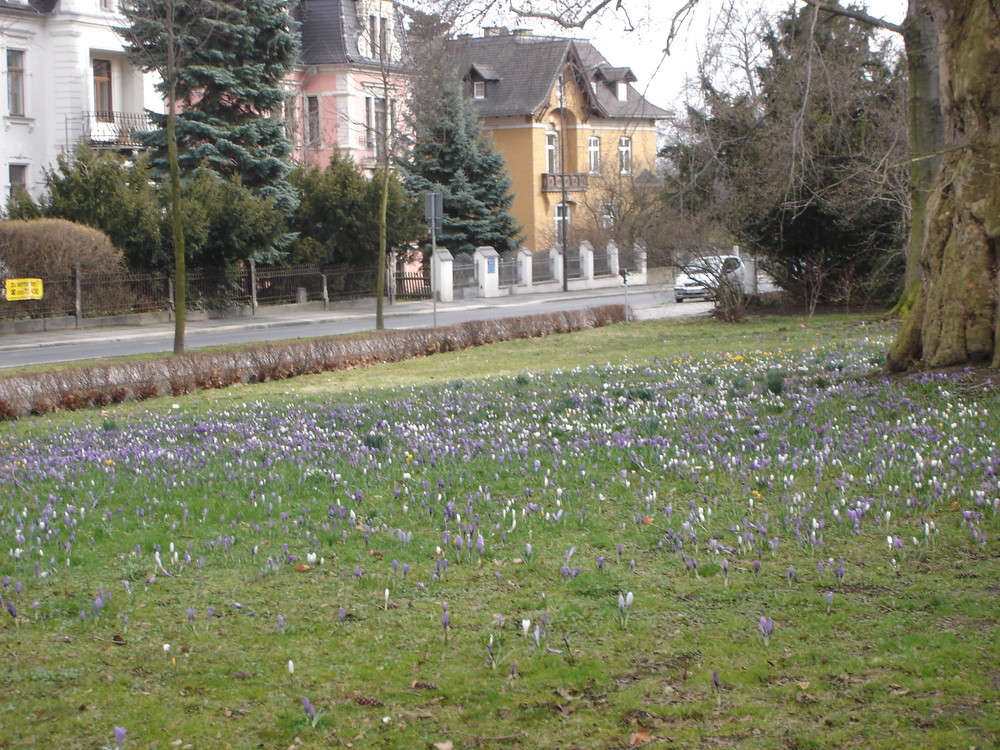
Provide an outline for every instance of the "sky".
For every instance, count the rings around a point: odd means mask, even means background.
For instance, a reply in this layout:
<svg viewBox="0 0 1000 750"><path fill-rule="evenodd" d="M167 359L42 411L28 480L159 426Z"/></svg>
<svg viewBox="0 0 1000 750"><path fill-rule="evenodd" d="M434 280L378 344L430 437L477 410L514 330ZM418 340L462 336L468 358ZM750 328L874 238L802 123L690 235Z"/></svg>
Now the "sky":
<svg viewBox="0 0 1000 750"><path fill-rule="evenodd" d="M668 110L676 108L683 102L685 82L696 75L698 61L707 46L708 30L721 27L722 7L733 4L744 14L758 7L770 16L775 16L789 6L788 0L700 0L693 14L679 30L668 56L663 53L673 12L682 5L682 0L625 0L626 12L607 12L602 16L591 20L585 28L568 30L553 23L508 17L495 19L496 23L513 27L533 28L534 32L590 39L613 66L632 68L638 79L636 86L653 103ZM907 0L867 0L869 14L899 24L905 15ZM466 29L480 34L480 29Z"/></svg>

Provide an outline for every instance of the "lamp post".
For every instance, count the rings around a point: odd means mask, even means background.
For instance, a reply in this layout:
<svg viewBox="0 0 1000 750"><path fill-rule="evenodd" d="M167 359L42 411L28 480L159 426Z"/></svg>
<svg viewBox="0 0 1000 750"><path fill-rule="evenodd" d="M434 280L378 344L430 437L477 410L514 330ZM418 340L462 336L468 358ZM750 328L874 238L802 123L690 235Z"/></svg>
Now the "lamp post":
<svg viewBox="0 0 1000 750"><path fill-rule="evenodd" d="M568 197L566 183L566 176L565 161L566 157L565 118L565 97L564 74L560 73L558 80L560 113L560 125L559 148L561 195L560 228L562 253L562 264L563 292L568 291L568 223L569 219L568 212Z"/></svg>

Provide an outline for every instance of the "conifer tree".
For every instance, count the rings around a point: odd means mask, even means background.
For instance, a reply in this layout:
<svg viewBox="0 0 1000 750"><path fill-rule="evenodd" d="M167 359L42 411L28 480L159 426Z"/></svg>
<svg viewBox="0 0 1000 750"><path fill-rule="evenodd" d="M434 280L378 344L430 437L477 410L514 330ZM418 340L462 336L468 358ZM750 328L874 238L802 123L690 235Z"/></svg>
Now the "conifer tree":
<svg viewBox="0 0 1000 750"><path fill-rule="evenodd" d="M204 165L228 177L238 177L242 185L264 198L271 198L283 213L289 215L296 206L295 192L285 180L291 168L291 146L281 119L271 115L281 112L286 96L282 81L295 63L299 37L288 14L289 0L246 0L238 3L219 0L173 0L175 46L180 53L176 71L176 96L180 106L176 121L179 166L183 176ZM131 26L122 30L132 56L145 70L165 70L167 46L162 0L129 0L122 9ZM145 143L155 149L154 166L166 172L166 115L153 115L157 130L140 136Z"/></svg>

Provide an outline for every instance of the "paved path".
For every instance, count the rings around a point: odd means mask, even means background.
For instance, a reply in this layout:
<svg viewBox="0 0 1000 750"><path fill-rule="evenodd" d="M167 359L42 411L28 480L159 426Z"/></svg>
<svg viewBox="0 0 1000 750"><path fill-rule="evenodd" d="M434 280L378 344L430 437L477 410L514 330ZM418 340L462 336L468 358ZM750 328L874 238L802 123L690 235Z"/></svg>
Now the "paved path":
<svg viewBox="0 0 1000 750"><path fill-rule="evenodd" d="M188 350L207 346L334 335L373 330L376 306L373 298L332 304L329 310L321 310L318 305L260 308L255 316L188 321L185 331L185 343ZM173 344L173 322L142 325L0 335L0 368L146 353L170 352ZM442 325L460 322L577 309L606 304L619 304L625 302L625 289L620 287L587 291L461 300L435 305L429 301L407 301L385 306L384 320L386 329L404 329ZM658 285L628 288L628 301L636 320L705 315L712 306L708 303L674 303L671 289Z"/></svg>

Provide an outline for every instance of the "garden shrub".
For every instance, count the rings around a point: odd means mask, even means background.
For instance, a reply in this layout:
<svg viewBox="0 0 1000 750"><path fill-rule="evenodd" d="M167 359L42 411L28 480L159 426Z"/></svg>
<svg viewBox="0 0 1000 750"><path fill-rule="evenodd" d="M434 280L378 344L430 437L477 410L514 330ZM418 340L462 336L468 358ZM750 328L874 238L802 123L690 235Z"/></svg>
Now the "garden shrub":
<svg viewBox="0 0 1000 750"><path fill-rule="evenodd" d="M13 276L49 279L70 276L78 263L83 273L103 275L125 270L122 252L114 246L105 234L95 229L60 219L36 219L27 221L0 221L0 256Z"/></svg>

